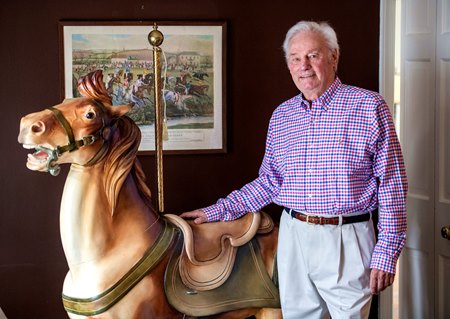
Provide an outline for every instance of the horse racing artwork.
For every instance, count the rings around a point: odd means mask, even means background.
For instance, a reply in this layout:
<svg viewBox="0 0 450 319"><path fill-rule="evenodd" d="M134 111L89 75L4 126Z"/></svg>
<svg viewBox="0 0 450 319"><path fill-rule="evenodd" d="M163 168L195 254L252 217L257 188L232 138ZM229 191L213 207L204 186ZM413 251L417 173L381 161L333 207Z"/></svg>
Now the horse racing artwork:
<svg viewBox="0 0 450 319"><path fill-rule="evenodd" d="M224 140L225 118L224 88L225 42L225 23L209 23L195 24L158 22L158 29L164 33L164 40L161 46L163 53L162 65L164 113L165 117L165 133L164 149L170 151L220 152L225 150ZM65 22L60 22L60 31L63 57L64 83L64 98L79 96L76 84L79 78L94 70L103 69L105 87L112 98L113 105L130 104L135 105L128 115L141 128L142 138L139 151L154 151L154 96L152 91L154 78L152 57L153 51L147 40L147 35L153 26L151 22Z"/></svg>
<svg viewBox="0 0 450 319"><path fill-rule="evenodd" d="M112 105L112 100L104 83L102 71L98 70L78 78L77 86L81 96L65 100L59 104L25 116L21 120L18 142L32 152L28 155L26 165L29 169L58 175L60 164L70 164L60 205L60 225L61 239L69 270L62 286L62 303L70 318L113 319L126 319L238 318L280 319L281 315L276 272L276 255L278 228L267 214L260 212L247 214L237 221L209 223L198 225L172 214L161 214L153 208L151 195L137 155L141 134L137 124L126 115L133 109L130 104Z"/></svg>

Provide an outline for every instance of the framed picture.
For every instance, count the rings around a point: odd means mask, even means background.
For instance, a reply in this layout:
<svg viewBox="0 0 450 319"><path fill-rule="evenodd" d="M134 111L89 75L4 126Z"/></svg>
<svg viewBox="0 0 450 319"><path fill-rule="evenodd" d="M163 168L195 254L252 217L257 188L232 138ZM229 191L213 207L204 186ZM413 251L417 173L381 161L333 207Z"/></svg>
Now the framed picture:
<svg viewBox="0 0 450 319"><path fill-rule="evenodd" d="M105 86L113 99L113 105L134 104L128 115L141 128L142 140L139 149L140 153L152 153L155 149L155 114L153 84L154 80L153 61L153 48L148 41L148 36L155 23L164 36L164 40L161 46L162 97L164 114L163 149L165 153L211 153L226 152L225 84L226 48L226 22L115 21L83 21L60 21L59 25L61 50L61 66L63 82L62 91L63 98L78 97L77 82L79 78L94 70L102 69Z"/></svg>

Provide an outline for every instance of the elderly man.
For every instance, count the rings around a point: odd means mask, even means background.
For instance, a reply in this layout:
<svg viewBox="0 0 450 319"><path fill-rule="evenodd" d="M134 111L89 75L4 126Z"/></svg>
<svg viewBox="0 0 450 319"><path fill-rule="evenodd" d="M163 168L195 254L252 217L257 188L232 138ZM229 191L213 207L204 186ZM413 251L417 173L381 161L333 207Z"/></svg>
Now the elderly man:
<svg viewBox="0 0 450 319"><path fill-rule="evenodd" d="M406 232L406 220L405 203L407 183L401 150L388 107L380 94L342 83L336 74L339 57L339 48L335 31L326 23L300 21L288 31L283 46L289 71L300 93L278 106L271 118L267 135L266 150L258 178L209 207L181 214L186 218L195 218L195 223L235 219L248 212L254 212L272 202L284 207L280 221L278 252L278 266L281 304L284 318L349 318L368 318L372 294L377 294L393 283L397 260L405 242ZM379 210L379 236L376 242L371 212Z"/></svg>

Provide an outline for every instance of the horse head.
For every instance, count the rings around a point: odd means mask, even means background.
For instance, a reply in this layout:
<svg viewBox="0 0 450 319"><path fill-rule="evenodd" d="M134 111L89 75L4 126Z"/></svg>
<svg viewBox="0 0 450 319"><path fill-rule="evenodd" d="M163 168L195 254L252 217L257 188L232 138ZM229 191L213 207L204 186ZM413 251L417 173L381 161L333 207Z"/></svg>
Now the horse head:
<svg viewBox="0 0 450 319"><path fill-rule="evenodd" d="M104 85L102 71L98 70L81 78L78 82L78 89L83 97L70 99L65 99L62 103L38 112L27 115L21 119L18 141L27 149L35 149L34 153L28 155L27 167L32 170L49 172L53 175L58 175L60 169L59 164L68 163L73 163L81 165L93 165L106 153L107 147L110 144L117 120L132 108L128 105L112 106L111 98L108 94Z"/></svg>

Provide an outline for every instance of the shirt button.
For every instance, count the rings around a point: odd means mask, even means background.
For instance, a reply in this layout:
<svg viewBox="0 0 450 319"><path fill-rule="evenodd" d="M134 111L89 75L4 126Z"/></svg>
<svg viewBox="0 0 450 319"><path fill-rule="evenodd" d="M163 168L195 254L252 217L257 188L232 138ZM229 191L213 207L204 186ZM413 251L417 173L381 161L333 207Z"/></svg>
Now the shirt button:
<svg viewBox="0 0 450 319"><path fill-rule="evenodd" d="M308 197L311 198L314 196L312 194L308 194Z"/></svg>

